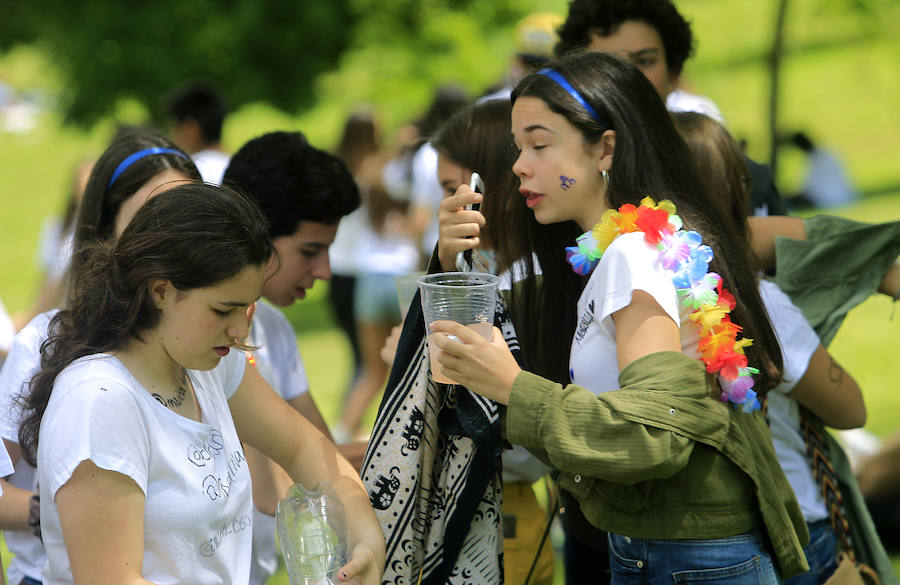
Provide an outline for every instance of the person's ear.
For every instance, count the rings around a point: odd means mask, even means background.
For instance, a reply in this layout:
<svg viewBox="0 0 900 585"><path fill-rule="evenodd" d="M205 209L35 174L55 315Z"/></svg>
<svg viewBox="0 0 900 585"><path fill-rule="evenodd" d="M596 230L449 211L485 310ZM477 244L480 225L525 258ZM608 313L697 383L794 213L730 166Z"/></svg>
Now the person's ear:
<svg viewBox="0 0 900 585"><path fill-rule="evenodd" d="M606 130L602 135L600 139L593 147L597 162L597 167L599 172L609 171L612 165L615 146L615 130Z"/></svg>
<svg viewBox="0 0 900 585"><path fill-rule="evenodd" d="M154 279L149 286L149 294L156 307L161 310L175 302L176 295L177 291L171 281L162 279Z"/></svg>

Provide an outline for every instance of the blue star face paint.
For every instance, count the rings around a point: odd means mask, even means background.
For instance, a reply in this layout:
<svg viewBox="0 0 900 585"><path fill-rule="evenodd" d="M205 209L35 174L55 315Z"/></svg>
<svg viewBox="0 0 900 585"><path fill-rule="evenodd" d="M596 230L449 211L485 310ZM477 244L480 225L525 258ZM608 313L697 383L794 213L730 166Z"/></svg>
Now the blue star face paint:
<svg viewBox="0 0 900 585"><path fill-rule="evenodd" d="M567 190L576 183L576 179L560 175L559 177L561 184L562 190Z"/></svg>

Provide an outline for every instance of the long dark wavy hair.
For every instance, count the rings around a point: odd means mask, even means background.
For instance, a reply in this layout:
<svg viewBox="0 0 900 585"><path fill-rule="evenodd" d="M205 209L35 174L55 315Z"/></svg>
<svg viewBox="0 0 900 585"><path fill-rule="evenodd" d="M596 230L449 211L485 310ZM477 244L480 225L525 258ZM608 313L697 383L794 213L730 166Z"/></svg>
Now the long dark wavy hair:
<svg viewBox="0 0 900 585"><path fill-rule="evenodd" d="M141 335L157 326L161 314L150 296L150 284L157 279L169 280L180 292L210 286L235 276L246 267L264 265L271 259L274 250L265 219L254 204L234 192L207 184L193 184L176 187L151 199L139 210L118 241L96 242L85 247L82 268L75 276L67 307L57 313L50 322L47 339L41 347L41 371L31 380L30 389L19 402L25 416L19 430L19 440L26 461L35 466L40 424L57 377L67 366L80 357L117 350L130 339L141 339Z"/></svg>
<svg viewBox="0 0 900 585"><path fill-rule="evenodd" d="M747 241L728 229L730 222L719 206L712 201L697 173L694 160L652 85L638 69L620 58L602 53L584 53L564 58L547 65L565 78L597 112L602 121L598 121L562 87L545 75L533 74L525 77L512 92L512 103L523 97L538 98L580 131L586 144L596 144L606 130L615 130L615 151L606 191L607 207L615 209L626 203L638 205L645 196L673 201L686 228L699 232L715 254L710 269L721 275L738 302L731 317L755 343L745 351L751 364L760 369L758 391L763 394L781 379L782 362L779 345L759 295ZM573 239L561 240L568 226L561 226L558 238L550 238L536 230L534 216L527 210L518 214L516 224L524 228L516 230L525 244L538 253L543 274L542 285L538 290L526 291L525 306L531 315L541 315L542 329L535 341L548 352L563 353L553 345L565 344L567 364L568 342L574 330L574 316L557 305L563 303L574 308L581 289L566 290L566 280L559 280L549 271L561 266L567 270L562 246L571 244Z"/></svg>
<svg viewBox="0 0 900 585"><path fill-rule="evenodd" d="M487 222L482 231L492 243L496 251L500 271L504 270L521 256L521 251L510 247L516 240L503 237L496 238L492 235L498 226L502 229L515 204L519 204L518 181L511 169L518 155L510 131L511 103L507 100L491 100L468 106L459 111L443 124L430 141L441 156L445 156L465 169L479 173L485 184L485 198L481 206L481 211Z"/></svg>
<svg viewBox="0 0 900 585"><path fill-rule="evenodd" d="M671 114L674 124L694 156L700 178L713 202L718 205L726 218L730 220L729 229L743 239L749 240L750 235L749 224L746 212L750 207L751 197L751 179L749 170L741 147L722 124L706 115L694 112L679 112ZM760 264L750 250L751 259L756 267Z"/></svg>

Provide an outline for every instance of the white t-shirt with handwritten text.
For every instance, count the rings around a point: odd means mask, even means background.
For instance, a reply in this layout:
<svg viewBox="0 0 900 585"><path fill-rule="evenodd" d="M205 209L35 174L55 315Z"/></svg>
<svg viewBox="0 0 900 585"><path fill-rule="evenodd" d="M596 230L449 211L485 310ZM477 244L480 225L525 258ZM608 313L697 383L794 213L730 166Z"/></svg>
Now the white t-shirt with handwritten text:
<svg viewBox="0 0 900 585"><path fill-rule="evenodd" d="M226 400L237 390L247 362L243 352L232 351L212 371L188 371L202 414L201 423L180 416L156 401L115 357L101 353L76 360L58 376L40 429L38 457L42 529L48 560L42 573L45 585L69 584L73 582L54 497L82 461L89 460L99 467L129 476L145 494L143 577L157 585L189 583L199 585L229 583L244 583L248 581L252 527L251 481L245 458Z"/></svg>
<svg viewBox="0 0 900 585"><path fill-rule="evenodd" d="M650 294L665 312L680 328L680 338L683 354L698 358L697 345L700 336L689 320L691 310L682 306L677 297L671 274L660 265L656 247L646 243L642 231L617 236L604 254L590 276L577 305L577 325L570 352L570 376L573 383L597 393L618 389L619 368L617 359L616 334L612 314L630 304L634 290L640 290Z"/></svg>

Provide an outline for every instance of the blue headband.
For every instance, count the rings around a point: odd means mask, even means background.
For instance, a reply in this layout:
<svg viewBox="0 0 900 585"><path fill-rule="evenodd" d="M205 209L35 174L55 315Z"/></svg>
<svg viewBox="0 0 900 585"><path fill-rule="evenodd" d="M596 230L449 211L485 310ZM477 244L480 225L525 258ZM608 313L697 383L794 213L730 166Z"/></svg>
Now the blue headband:
<svg viewBox="0 0 900 585"><path fill-rule="evenodd" d="M546 76L555 82L580 104L584 107L594 120L602 126L608 126L602 118L596 111L582 96L564 77L555 70L548 68L544 68L537 72L538 75Z"/></svg>
<svg viewBox="0 0 900 585"><path fill-rule="evenodd" d="M187 160L189 157L182 152L176 149L159 147L153 147L136 152L127 157L118 165L113 173L107 186L106 191L108 192L119 176L129 167L137 161L148 156L158 154L170 154L178 156Z"/></svg>

